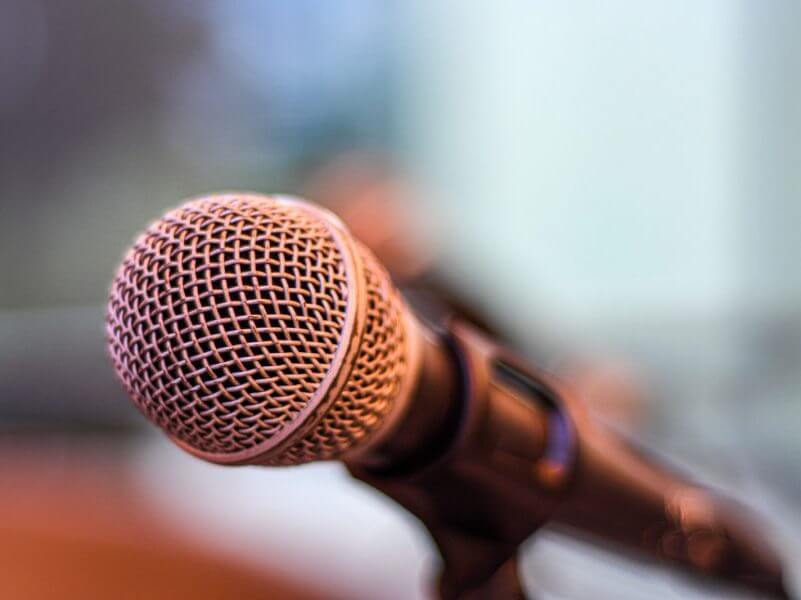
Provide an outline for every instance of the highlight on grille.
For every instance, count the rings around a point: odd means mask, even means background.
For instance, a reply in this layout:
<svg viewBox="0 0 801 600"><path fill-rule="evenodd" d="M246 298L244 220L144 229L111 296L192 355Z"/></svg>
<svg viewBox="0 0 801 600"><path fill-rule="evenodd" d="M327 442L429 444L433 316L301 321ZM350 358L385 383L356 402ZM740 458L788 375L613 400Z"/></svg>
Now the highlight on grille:
<svg viewBox="0 0 801 600"><path fill-rule="evenodd" d="M330 214L304 201L251 194L229 194L192 199L151 225L136 241L122 261L112 285L107 314L107 341L116 372L139 409L188 451L209 460L226 463L293 464L342 456L370 440L386 421L400 393L409 362L407 332L402 301L381 266Z"/></svg>

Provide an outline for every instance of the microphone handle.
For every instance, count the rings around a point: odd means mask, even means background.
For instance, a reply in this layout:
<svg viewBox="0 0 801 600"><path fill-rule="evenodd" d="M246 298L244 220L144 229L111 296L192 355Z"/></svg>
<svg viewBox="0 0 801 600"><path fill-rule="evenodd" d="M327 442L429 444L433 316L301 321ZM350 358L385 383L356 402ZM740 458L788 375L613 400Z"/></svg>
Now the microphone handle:
<svg viewBox="0 0 801 600"><path fill-rule="evenodd" d="M661 463L647 456L624 439L592 422L581 410L571 410L577 432L577 454L568 493L551 518L555 527L570 533L585 534L684 568L695 574L746 587L772 597L789 598L784 586L780 559L766 541L760 524L746 508L674 473Z"/></svg>
<svg viewBox="0 0 801 600"><path fill-rule="evenodd" d="M518 546L547 522L560 529L642 555L663 560L695 574L739 585L779 598L787 598L779 559L758 534L759 530L748 515L643 456L616 435L594 423L570 390L547 374L531 368L468 324L453 321L440 339L426 338L420 378L405 415L380 448L346 463L351 473L399 502L427 526L443 557L443 568L438 585L441 598L522 598L522 593L513 564Z"/></svg>

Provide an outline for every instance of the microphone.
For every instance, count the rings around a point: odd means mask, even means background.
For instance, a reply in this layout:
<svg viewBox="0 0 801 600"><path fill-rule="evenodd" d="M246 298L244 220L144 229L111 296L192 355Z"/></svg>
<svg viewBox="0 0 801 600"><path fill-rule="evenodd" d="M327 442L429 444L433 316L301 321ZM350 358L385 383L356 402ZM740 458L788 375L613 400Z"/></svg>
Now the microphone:
<svg viewBox="0 0 801 600"><path fill-rule="evenodd" d="M381 266L332 213L298 198L231 192L192 199L151 224L125 255L111 287L106 326L108 346L117 375L140 411L185 450L202 459L224 465L294 465L320 460L343 460L352 474L392 497L423 521L440 549L445 564L438 587L443 598L522 596L513 560L519 544L546 523L723 580L784 598L780 560L763 540L748 514L642 456L623 440L592 422L567 386L522 361L471 326L454 321L439 329L424 325L413 315Z"/></svg>

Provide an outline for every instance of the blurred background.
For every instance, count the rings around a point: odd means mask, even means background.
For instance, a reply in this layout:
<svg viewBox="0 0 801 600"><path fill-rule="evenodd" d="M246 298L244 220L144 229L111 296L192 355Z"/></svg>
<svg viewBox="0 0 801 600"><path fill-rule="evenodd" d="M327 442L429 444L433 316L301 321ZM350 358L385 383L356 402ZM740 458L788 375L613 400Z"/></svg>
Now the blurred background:
<svg viewBox="0 0 801 600"><path fill-rule="evenodd" d="M256 1L4 0L0 4L0 416L1 446L0 589L6 598L86 597L100 589L131 598L156 581L170 598L182 595L180 572L213 597L264 597L425 598L438 564L422 526L333 463L288 469L224 469L182 455L140 417L115 381L104 347L103 316L107 290L116 264L138 230L185 197L228 188L300 194L335 208L390 266L400 283L440 290L500 336L581 389L595 412L710 485L733 493L760 513L798 582L801 521L801 239L801 6L791 0L670 2L482 2ZM520 563L528 591L542 598L732 597L648 565L636 564L544 531L527 544ZM114 574L87 583L80 570ZM137 564L135 576L119 566Z"/></svg>

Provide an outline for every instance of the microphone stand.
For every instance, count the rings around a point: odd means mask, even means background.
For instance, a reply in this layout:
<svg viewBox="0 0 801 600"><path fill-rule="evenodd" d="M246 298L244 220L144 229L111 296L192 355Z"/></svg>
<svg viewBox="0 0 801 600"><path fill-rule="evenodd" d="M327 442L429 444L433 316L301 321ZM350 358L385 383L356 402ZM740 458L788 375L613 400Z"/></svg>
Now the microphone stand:
<svg viewBox="0 0 801 600"><path fill-rule="evenodd" d="M452 321L443 337L459 364L460 380L452 402L436 397L424 398L422 411L442 410L441 428L423 453L378 465L347 461L350 474L388 495L416 516L428 529L443 559L437 587L441 599L524 599L516 564L518 546L547 522L668 562L695 574L751 589L778 598L787 598L778 558L757 536L749 518L698 487L638 456L616 437L593 424L569 390L548 375L527 366L467 324ZM444 378L430 372L418 388L420 395L441 389L431 383Z"/></svg>

